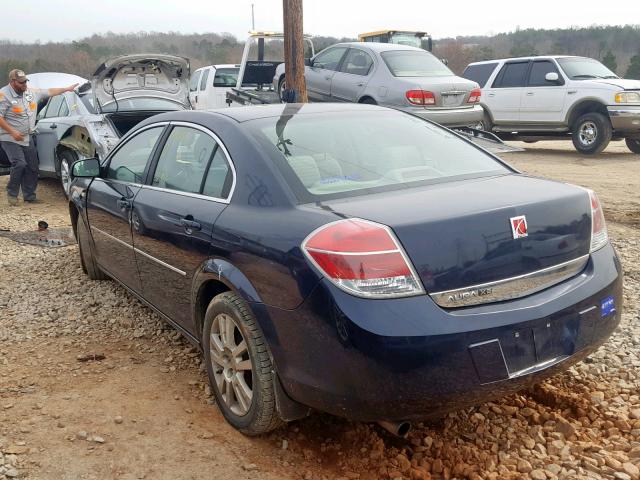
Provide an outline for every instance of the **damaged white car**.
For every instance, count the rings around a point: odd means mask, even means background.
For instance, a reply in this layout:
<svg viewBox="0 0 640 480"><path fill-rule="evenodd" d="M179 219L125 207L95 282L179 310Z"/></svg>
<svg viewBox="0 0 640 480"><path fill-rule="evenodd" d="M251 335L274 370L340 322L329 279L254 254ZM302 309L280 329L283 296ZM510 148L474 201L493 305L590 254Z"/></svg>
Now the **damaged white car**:
<svg viewBox="0 0 640 480"><path fill-rule="evenodd" d="M102 159L112 150L122 136L142 120L162 112L189 109L188 88L190 69L189 60L179 56L156 54L136 54L116 57L100 65L89 82L80 86L74 91L51 98L38 114L36 141L40 163L40 175L60 178L63 191L68 196L70 179L69 172L72 163L77 159L96 157Z"/></svg>

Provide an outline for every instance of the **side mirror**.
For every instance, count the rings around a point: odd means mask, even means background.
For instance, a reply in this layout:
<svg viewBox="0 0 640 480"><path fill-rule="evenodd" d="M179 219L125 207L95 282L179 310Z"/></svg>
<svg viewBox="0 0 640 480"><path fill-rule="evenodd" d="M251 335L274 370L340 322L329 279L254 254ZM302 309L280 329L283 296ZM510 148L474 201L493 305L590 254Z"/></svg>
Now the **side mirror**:
<svg viewBox="0 0 640 480"><path fill-rule="evenodd" d="M554 72L550 72L545 75L545 80L549 82L557 83L559 79L559 77L558 73Z"/></svg>
<svg viewBox="0 0 640 480"><path fill-rule="evenodd" d="M100 161L96 158L85 159L79 160L73 163L71 170L71 177L72 179L77 177L82 178L91 178L96 177L100 175Z"/></svg>
<svg viewBox="0 0 640 480"><path fill-rule="evenodd" d="M304 65L307 66L311 67L312 65L312 59L310 58L305 58L304 61Z"/></svg>

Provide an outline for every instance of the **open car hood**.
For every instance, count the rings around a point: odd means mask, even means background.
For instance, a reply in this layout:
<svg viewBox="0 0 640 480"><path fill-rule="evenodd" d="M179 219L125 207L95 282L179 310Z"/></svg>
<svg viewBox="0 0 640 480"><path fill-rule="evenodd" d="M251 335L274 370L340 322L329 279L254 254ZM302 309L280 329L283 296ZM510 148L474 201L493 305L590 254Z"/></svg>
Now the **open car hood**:
<svg viewBox="0 0 640 480"><path fill-rule="evenodd" d="M133 98L164 99L184 108L189 108L188 87L190 72L189 60L178 56L159 54L135 54L116 57L109 60L100 65L93 75L91 82L95 104L101 111L109 104L109 111L120 111L131 110L126 101L119 105L115 106L116 102Z"/></svg>

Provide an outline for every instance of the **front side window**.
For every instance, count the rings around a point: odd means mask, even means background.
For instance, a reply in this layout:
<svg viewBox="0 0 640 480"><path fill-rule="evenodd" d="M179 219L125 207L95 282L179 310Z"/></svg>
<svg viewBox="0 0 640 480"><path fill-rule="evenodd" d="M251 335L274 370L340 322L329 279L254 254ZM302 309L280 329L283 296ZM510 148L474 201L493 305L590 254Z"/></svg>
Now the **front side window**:
<svg viewBox="0 0 640 480"><path fill-rule="evenodd" d="M145 168L156 144L164 128L163 126L157 126L143 131L127 140L115 153L111 158L107 171L106 178L134 183L141 183L143 180Z"/></svg>
<svg viewBox="0 0 640 480"><path fill-rule="evenodd" d="M381 56L394 77L423 77L454 76L453 72L438 59L427 51L404 50L382 52Z"/></svg>
<svg viewBox="0 0 640 480"><path fill-rule="evenodd" d="M54 118L59 116L59 111L64 99L63 95L58 95L51 98L45 114L45 118Z"/></svg>
<svg viewBox="0 0 640 480"><path fill-rule="evenodd" d="M175 126L169 135L160 155L153 177L152 186L170 189L188 193L200 193L205 173L216 149L217 143L212 137L200 130L182 126Z"/></svg>
<svg viewBox="0 0 640 480"><path fill-rule="evenodd" d="M416 117L399 112L390 111L369 114L365 116L353 112L332 115L320 114L297 115L286 121L284 126L274 117L247 122L248 129L283 175L301 203L400 189L461 179L503 174L510 172L508 168L474 145L461 139L454 133Z"/></svg>
<svg viewBox="0 0 640 480"><path fill-rule="evenodd" d="M340 69L341 72L363 76L368 75L373 65L373 60L366 52L356 49L350 49Z"/></svg>
<svg viewBox="0 0 640 480"><path fill-rule="evenodd" d="M193 75L190 80L189 88L190 92L194 92L198 90L198 87L199 81L202 71L196 71Z"/></svg>
<svg viewBox="0 0 640 480"><path fill-rule="evenodd" d="M536 87L537 86L558 86L559 83L555 81L550 81L546 80L546 75L549 73L557 73L560 81L562 78L554 64L550 61L535 61L532 65L529 75L528 86Z"/></svg>
<svg viewBox="0 0 640 480"><path fill-rule="evenodd" d="M494 88L503 88L524 87L525 78L525 74L529 66L529 61L525 62L521 62L507 63L503 66L501 71L496 78L496 80L493 85Z"/></svg>
<svg viewBox="0 0 640 480"><path fill-rule="evenodd" d="M314 59L313 64L313 68L319 68L323 69L336 71L342 58L344 54L347 49L346 47L336 47L328 49L322 52Z"/></svg>

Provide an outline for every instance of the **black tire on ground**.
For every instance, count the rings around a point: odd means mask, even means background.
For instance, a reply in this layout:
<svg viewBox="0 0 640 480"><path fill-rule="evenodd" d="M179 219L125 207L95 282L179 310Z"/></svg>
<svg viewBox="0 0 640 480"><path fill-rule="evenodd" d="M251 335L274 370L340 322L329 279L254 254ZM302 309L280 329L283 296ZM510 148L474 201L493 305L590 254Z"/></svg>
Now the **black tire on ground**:
<svg viewBox="0 0 640 480"><path fill-rule="evenodd" d="M61 188L66 198L69 198L69 187L71 180L69 176L72 164L77 160L77 156L71 151L67 150L62 150L58 156L58 171L60 182Z"/></svg>
<svg viewBox="0 0 640 480"><path fill-rule="evenodd" d="M377 102L373 99L369 97L366 97L362 99L361 98L360 103L365 104L373 105L377 105Z"/></svg>
<svg viewBox="0 0 640 480"><path fill-rule="evenodd" d="M625 142L630 151L637 154L640 154L640 139L625 138Z"/></svg>
<svg viewBox="0 0 640 480"><path fill-rule="evenodd" d="M77 238L82 269L88 276L91 280L104 280L108 278L97 265L91 249L90 241L88 231L83 219L80 217L77 221Z"/></svg>
<svg viewBox="0 0 640 480"><path fill-rule="evenodd" d="M577 119L572 132L572 138L574 146L579 153L590 155L600 154L607 146L611 140L612 136L612 127L610 121L605 115L596 112L592 112L583 115Z"/></svg>
<svg viewBox="0 0 640 480"><path fill-rule="evenodd" d="M205 361L211 387L223 416L235 428L246 435L255 436L271 431L283 424L277 412L274 385L274 369L267 343L247 303L238 294L231 292L224 292L213 299L207 308L204 325L202 342ZM238 390L241 386L250 388L252 394L249 401L244 393L238 394ZM216 358L230 368L223 368L220 363L212 362L212 351ZM231 319L232 323L230 329L224 328ZM250 361L250 370L246 369L246 360ZM238 382L238 374L240 374L243 385ZM245 364L244 368L237 368L241 362ZM241 355L235 356L234 352L242 351ZM228 345L239 346L231 350ZM245 405L240 400L240 396L244 397ZM247 411L238 413L238 409Z"/></svg>

